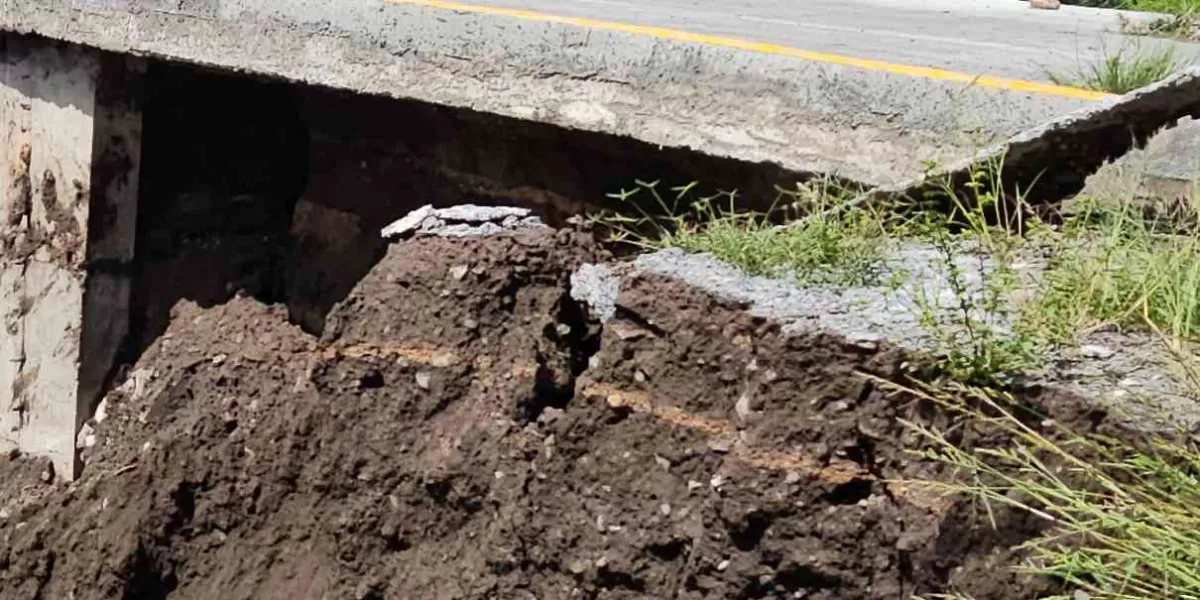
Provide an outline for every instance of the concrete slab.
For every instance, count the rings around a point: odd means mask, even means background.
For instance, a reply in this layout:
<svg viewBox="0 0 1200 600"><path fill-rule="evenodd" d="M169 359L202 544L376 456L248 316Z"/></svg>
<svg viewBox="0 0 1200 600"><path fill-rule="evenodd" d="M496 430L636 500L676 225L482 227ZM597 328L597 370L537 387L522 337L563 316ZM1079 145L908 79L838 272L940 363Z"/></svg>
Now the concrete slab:
<svg viewBox="0 0 1200 600"><path fill-rule="evenodd" d="M1158 83L1123 96L1109 99L1084 110L1058 118L984 149L969 157L897 185L882 187L862 196L857 202L880 196L924 197L928 192L941 190L948 180L955 186L968 185L972 171L981 165L1001 164L1001 180L1010 193L1020 193L1033 204L1067 198L1082 190L1088 177L1108 162L1124 155L1132 149L1144 147L1155 136L1160 137L1152 146L1160 163L1170 163L1172 171L1193 163L1194 157L1171 154L1175 150L1187 151L1187 146L1179 147L1193 136L1190 127L1175 134L1167 128L1186 118L1200 115L1200 67L1191 67ZM1164 176L1153 168L1144 173L1151 180L1165 180Z"/></svg>
<svg viewBox="0 0 1200 600"><path fill-rule="evenodd" d="M0 190L4 191L0 214L0 310L4 327L0 374L0 445L51 458L57 474L70 479L75 473L75 433L89 414L102 378L108 373L125 332L129 285L89 276L90 260L130 258L133 250L132 220L136 207L137 153L128 150L140 144L139 118L126 91L136 80L138 68L129 68L129 59L77 46L4 33L0 37L0 162Z"/></svg>
<svg viewBox="0 0 1200 600"><path fill-rule="evenodd" d="M779 48L753 39L730 43L696 31L666 34L649 26L612 27L574 20L458 9L451 3L401 3L376 0L237 0L179 3L144 0L77 0L67 3L9 0L9 9L0 15L0 29L29 32L118 52L141 54L374 94L413 99L598 132L635 137L657 145L693 148L713 155L777 163L798 172L829 172L870 184L892 183L919 173L925 161L952 162L985 145L1094 102L1099 95L1037 82L1007 80L988 73L942 72L940 62L899 66L876 59L808 52L803 46ZM845 31L825 40L869 38ZM897 7L863 7L878 17ZM608 16L603 6L592 5L593 16ZM997 49L976 47L971 51L996 54ZM1017 20L1018 27L1037 28Z"/></svg>

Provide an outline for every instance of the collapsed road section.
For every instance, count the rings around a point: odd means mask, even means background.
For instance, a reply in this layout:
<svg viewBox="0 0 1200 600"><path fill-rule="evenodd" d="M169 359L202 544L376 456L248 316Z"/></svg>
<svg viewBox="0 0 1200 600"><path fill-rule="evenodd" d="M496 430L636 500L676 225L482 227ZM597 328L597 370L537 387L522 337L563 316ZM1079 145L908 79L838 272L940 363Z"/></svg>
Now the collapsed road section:
<svg viewBox="0 0 1200 600"><path fill-rule="evenodd" d="M789 336L775 324L673 277L641 271L589 289L587 265L607 260L586 232L542 228L465 238L427 234L396 242L332 313L320 338L290 324L286 309L242 297L208 309L188 301L174 306L168 326L108 396L84 444L82 478L68 486L45 486L37 459L0 459L0 590L5 598L673 598L897 598L954 588L981 598L1011 598L1011 589L1052 590L1051 583L999 572L1020 557L1012 547L1043 526L1021 512L999 510L996 531L972 504L901 482L945 476L947 468L908 455L923 443L901 420L933 423L947 418L928 403L899 400L875 381L899 377L906 358L898 348L821 333ZM1070 394L1045 389L1033 400L1059 422L1099 426L1107 421ZM962 440L966 445L999 443L983 430ZM615 288L610 311L573 297L600 299Z"/></svg>
<svg viewBox="0 0 1200 600"><path fill-rule="evenodd" d="M937 424L949 418L934 405L888 391L922 356L881 340L821 329L799 332L687 274L625 265L608 272L606 253L576 219L632 180L700 181L746 194L745 209L770 207L776 189L833 169L860 185L889 181L930 155L924 138L892 138L828 112L779 132L730 130L727 106L663 103L687 124L641 120L563 91L562 76L532 77L560 106L545 119L511 104L476 104L489 94L455 95L446 77L487 80L487 64L412 54L388 39L373 46L367 62L341 59L363 48L359 36L315 36L278 18L257 41L269 50L253 62L229 64L226 51L251 14L274 15L271 3L234 3L200 17L164 10L135 11L132 26L102 28L127 15L107 4L83 8L17 1L6 4L0 42L0 407L0 598L518 597L885 598L958 589L978 598L1007 598L1012 589L1059 591L1057 583L997 571L1022 559L1018 545L1045 526L1016 510L981 519L970 502L897 482L946 478L948 468L909 455L924 443L901 423ZM1021 187L1050 171L1049 195L1071 194L1092 168L1180 117L1195 114L1200 79L1188 72L1153 88L1063 118L984 151L979 160L1008 154L1006 181ZM1106 431L1118 425L1079 390L1050 385L1022 390L1018 400L1057 422ZM846 151L836 133L850 130L890 142L865 153ZM1002 442L986 429L956 440L965 448ZM285 83L283 77L380 94L368 96ZM876 195L921 194L922 181L879 188ZM183 42L196 22L212 29L201 45ZM362 16L365 3L347 3L339 27ZM391 98L402 87L443 104ZM934 117L906 104L890 108L929 123ZM329 9L303 2L311 26ZM214 66L272 76L258 79L211 70ZM591 75L595 94L621 86ZM767 93L755 116L779 110ZM965 173L972 156L940 175ZM874 158L904 155L907 167ZM392 5L386 15L419 12ZM299 56L305 72L285 68Z"/></svg>

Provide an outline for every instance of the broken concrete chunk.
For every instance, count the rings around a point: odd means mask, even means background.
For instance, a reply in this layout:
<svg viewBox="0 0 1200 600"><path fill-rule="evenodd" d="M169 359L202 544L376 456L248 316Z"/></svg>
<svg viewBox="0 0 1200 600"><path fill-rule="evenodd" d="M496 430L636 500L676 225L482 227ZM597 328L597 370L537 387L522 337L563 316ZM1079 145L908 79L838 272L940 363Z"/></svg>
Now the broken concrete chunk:
<svg viewBox="0 0 1200 600"><path fill-rule="evenodd" d="M411 212L407 215L389 225L382 230L382 236L386 239L397 238L413 232L420 226L423 221L433 213L433 209L432 205L425 205Z"/></svg>
<svg viewBox="0 0 1200 600"><path fill-rule="evenodd" d="M76 448L80 449L90 448L96 445L96 434L94 429L91 424L85 423L80 429L77 435L76 442Z"/></svg>
<svg viewBox="0 0 1200 600"><path fill-rule="evenodd" d="M467 223L504 222L508 217L521 218L529 215L531 210L523 208L500 206L483 206L464 204L436 210L437 216L446 221L454 221Z"/></svg>
<svg viewBox="0 0 1200 600"><path fill-rule="evenodd" d="M610 267L602 265L584 264L571 274L570 281L571 286L570 293L572 299L587 305L593 314L602 322L608 322L616 313L616 300L620 290L621 276Z"/></svg>
<svg viewBox="0 0 1200 600"><path fill-rule="evenodd" d="M531 215L529 209L516 207L494 206L482 206L466 204L436 210L430 204L417 209L383 229L380 234L386 239L393 240L401 239L415 235L434 235L446 237L487 236L510 230L538 229L546 227L537 216Z"/></svg>

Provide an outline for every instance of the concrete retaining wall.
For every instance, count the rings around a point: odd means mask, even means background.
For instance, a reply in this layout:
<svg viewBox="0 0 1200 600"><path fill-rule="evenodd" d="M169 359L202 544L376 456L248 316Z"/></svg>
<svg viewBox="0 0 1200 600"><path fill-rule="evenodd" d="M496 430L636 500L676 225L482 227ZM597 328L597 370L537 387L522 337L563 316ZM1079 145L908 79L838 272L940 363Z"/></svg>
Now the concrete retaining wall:
<svg viewBox="0 0 1200 600"><path fill-rule="evenodd" d="M130 98L140 70L138 61L85 48L3 33L0 43L0 257L0 449L14 447L51 458L59 476L74 476L75 433L89 416L127 328L128 279L117 266L132 259L141 121Z"/></svg>

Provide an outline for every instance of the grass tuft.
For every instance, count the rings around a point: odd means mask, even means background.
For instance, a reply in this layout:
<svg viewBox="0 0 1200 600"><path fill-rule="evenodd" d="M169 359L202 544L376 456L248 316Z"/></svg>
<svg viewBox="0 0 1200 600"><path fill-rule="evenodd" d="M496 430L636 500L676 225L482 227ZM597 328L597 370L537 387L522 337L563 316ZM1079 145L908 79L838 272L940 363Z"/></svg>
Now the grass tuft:
<svg viewBox="0 0 1200 600"><path fill-rule="evenodd" d="M1172 15L1192 15L1200 13L1200 0L1117 0L1117 7L1129 10L1161 13Z"/></svg>
<svg viewBox="0 0 1200 600"><path fill-rule="evenodd" d="M1179 57L1174 48L1170 46L1144 51L1138 46L1122 48L1114 52L1107 52L1097 63L1081 68L1075 75L1065 75L1057 73L1048 73L1049 78L1056 84L1071 86L1116 94L1124 94L1160 81L1186 66L1187 62Z"/></svg>
<svg viewBox="0 0 1200 600"><path fill-rule="evenodd" d="M1140 207L1128 200L1114 205L1091 199L1082 199L1078 213L1069 218L1062 229L1062 236L1045 276L1041 297L1026 318L1040 322L1052 339L1066 342L1078 334L1109 325L1138 328L1153 327L1173 339L1200 340L1200 238L1193 232L1183 231L1194 218L1189 216L1148 217Z"/></svg>
<svg viewBox="0 0 1200 600"><path fill-rule="evenodd" d="M799 185L793 190L781 190L775 208L764 213L744 212L739 207L734 192L696 197L695 184L672 188L663 193L658 182L637 182L636 187L610 196L633 210L623 214L609 212L593 217L596 222L612 231L612 240L648 250L679 248L689 252L709 253L753 275L793 277L800 284L840 286L868 285L878 282L886 241L886 225L883 211L871 210L840 211L835 208L851 200L857 192L834 184L826 179ZM798 224L780 227L777 222L805 216Z"/></svg>

